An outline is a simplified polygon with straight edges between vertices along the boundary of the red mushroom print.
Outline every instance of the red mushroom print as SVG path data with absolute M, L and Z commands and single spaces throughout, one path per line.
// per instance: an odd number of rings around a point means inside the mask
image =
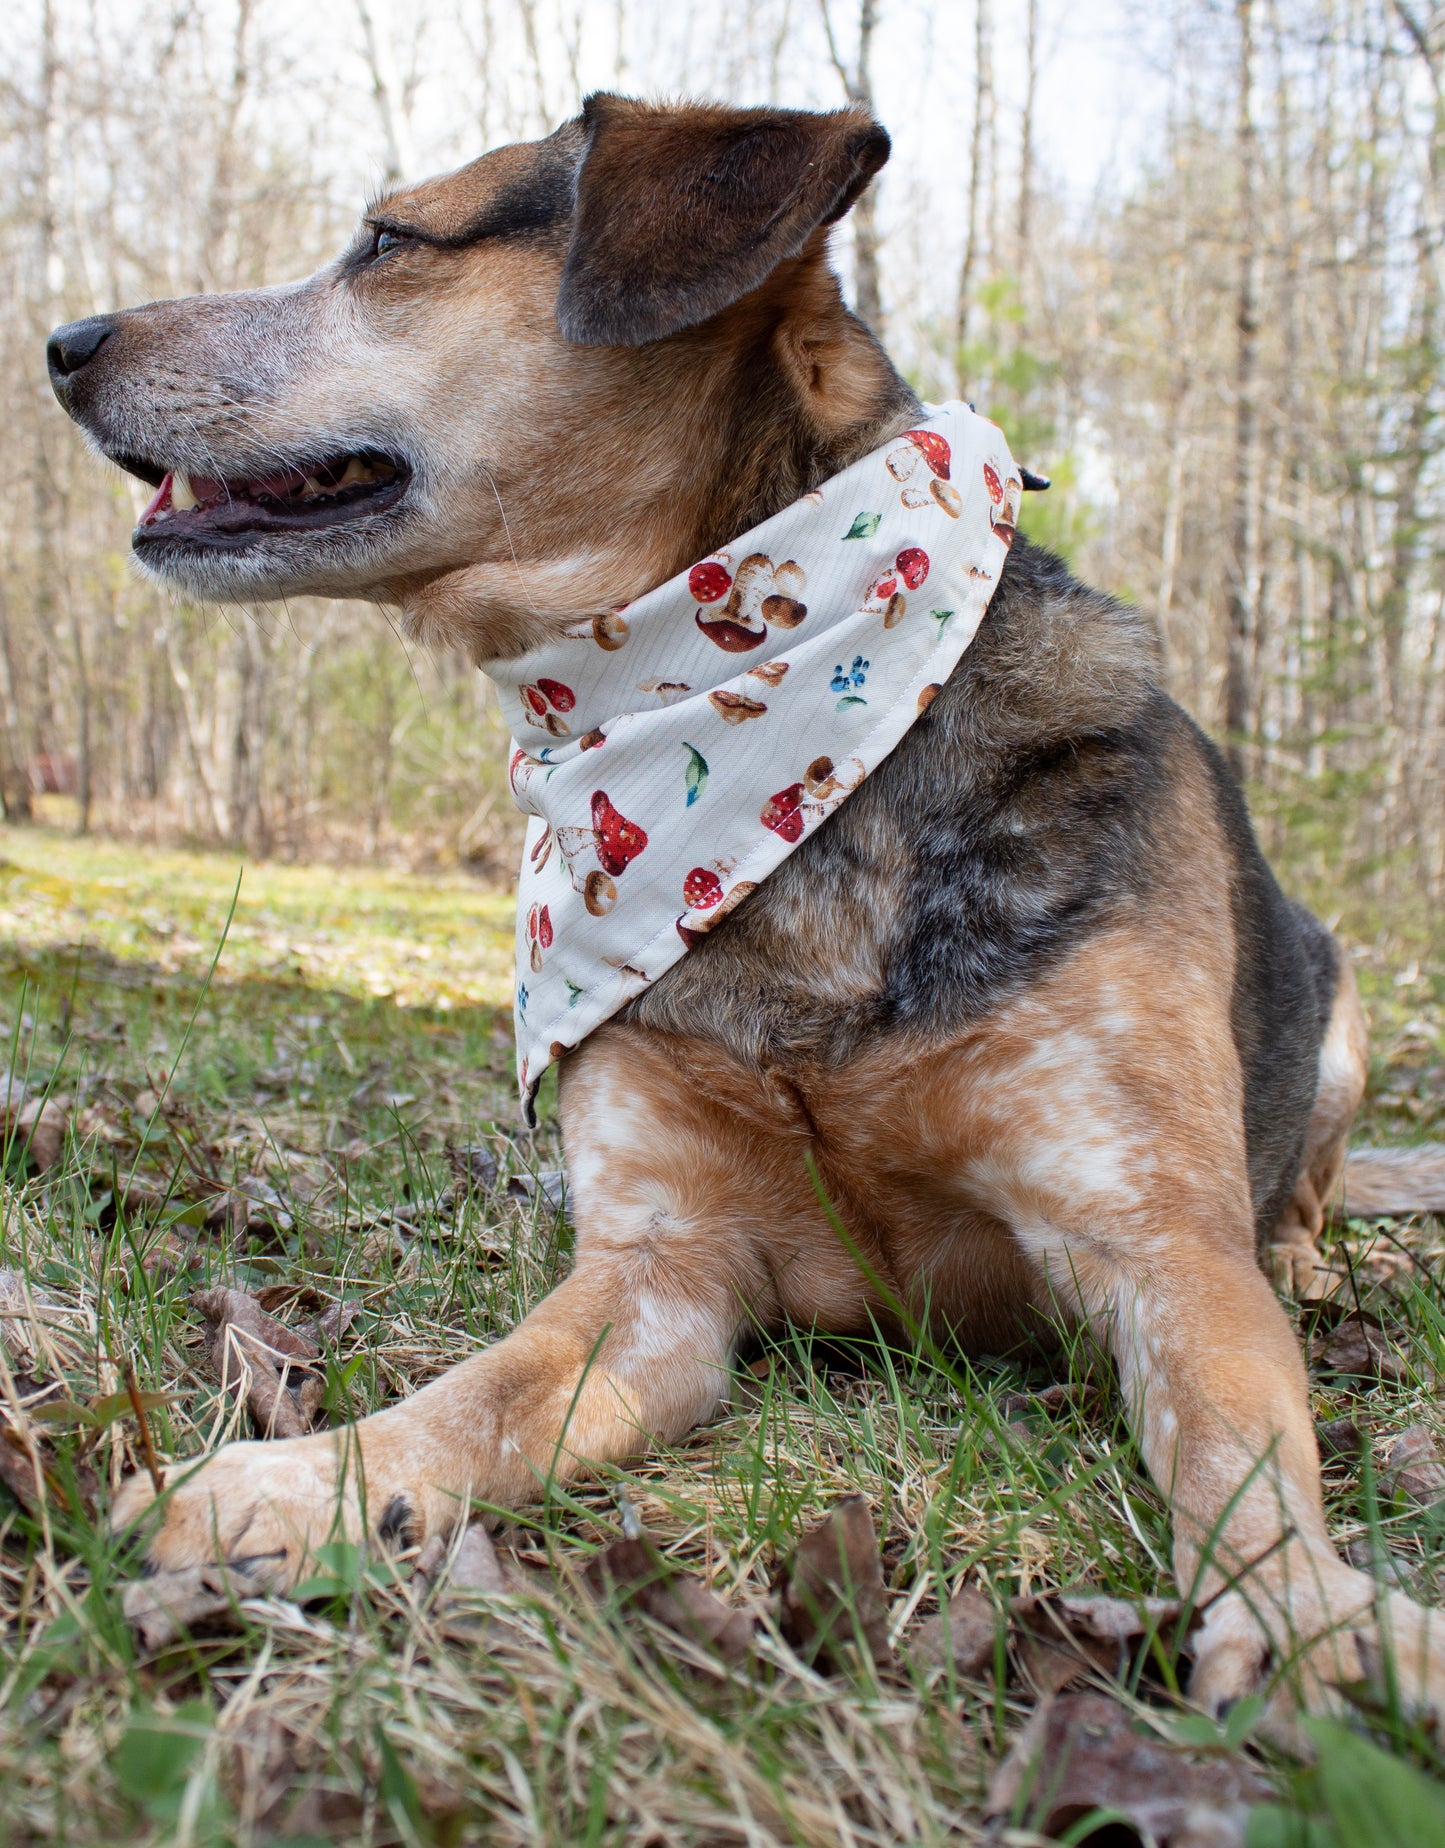
M 695 867 L 686 876 L 683 886 L 683 899 L 688 908 L 697 911 L 711 910 L 723 897 L 722 883 L 716 872 L 708 868 Z
M 636 824 L 625 819 L 612 804 L 604 792 L 598 790 L 591 797 L 592 822 L 596 833 L 596 851 L 603 871 L 615 877 L 621 874 L 626 868 L 647 846 L 648 838 L 644 830 Z
M 675 923 L 679 934 L 687 948 L 696 947 L 706 933 L 712 930 L 753 892 L 757 889 L 757 881 L 740 880 L 728 890 L 719 903 L 714 901 L 711 908 L 704 912 L 695 911 L 678 918 Z
M 801 838 L 803 830 L 803 816 L 801 806 L 804 794 L 804 785 L 800 781 L 770 797 L 761 810 L 760 819 L 764 825 L 790 843 L 795 843 Z
M 1002 481 L 996 469 L 990 463 L 983 463 L 983 478 L 991 502 L 996 506 L 1002 503 L 1004 497 Z
M 716 560 L 706 560 L 691 567 L 688 579 L 690 593 L 697 602 L 707 604 L 720 600 L 732 587 L 733 579 L 724 566 Z
M 558 681 L 539 677 L 537 688 L 557 711 L 566 713 L 575 707 L 576 699 L 572 690 Z
M 927 578 L 930 567 L 930 563 L 927 553 L 918 547 L 908 547 L 899 552 L 895 561 L 898 572 L 909 590 L 917 590 Z
M 904 433 L 905 439 L 912 442 L 919 450 L 933 475 L 938 478 L 947 481 L 950 475 L 951 453 L 948 441 L 936 432 L 924 430 L 912 430 Z
M 547 711 L 547 702 L 545 697 L 537 687 L 525 684 L 521 689 L 521 698 L 530 711 L 538 717 L 544 717 Z
M 543 963 L 543 952 L 550 947 L 553 940 L 553 931 L 547 907 L 533 904 L 528 912 L 526 930 L 529 946 L 529 963 L 534 973 L 540 973 Z

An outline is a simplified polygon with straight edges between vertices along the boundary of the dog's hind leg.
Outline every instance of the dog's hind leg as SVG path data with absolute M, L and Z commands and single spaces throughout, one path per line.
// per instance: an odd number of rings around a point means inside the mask
M 1322 1263 L 1318 1244 L 1332 1198 L 1341 1181 L 1351 1129 L 1364 1092 L 1368 1069 L 1368 1030 L 1351 964 L 1335 945 L 1336 981 L 1330 1018 L 1320 1047 L 1316 1098 L 1309 1121 L 1300 1172 L 1292 1194 L 1270 1238 L 1269 1256 L 1276 1284 L 1300 1300 L 1330 1295 L 1337 1281 Z
M 407 1399 L 338 1433 L 228 1446 L 171 1491 L 150 1558 L 167 1569 L 240 1556 L 261 1561 L 272 1585 L 292 1582 L 317 1544 L 338 1534 L 418 1541 L 466 1518 L 470 1502 L 516 1506 L 591 1464 L 623 1460 L 680 1437 L 714 1410 L 727 1391 L 733 1340 L 748 1320 L 772 1321 L 777 1306 L 776 1274 L 793 1250 L 832 1245 L 807 1178 L 798 1143 L 772 1131 L 777 1111 L 741 1111 L 684 1079 L 662 1038 L 613 1025 L 597 1032 L 563 1069 L 563 1113 L 577 1240 L 575 1269 L 513 1332 Z M 116 1522 L 129 1521 L 151 1500 L 149 1482 L 132 1477 L 116 1503 Z M 853 1277 L 840 1262 L 839 1289 Z

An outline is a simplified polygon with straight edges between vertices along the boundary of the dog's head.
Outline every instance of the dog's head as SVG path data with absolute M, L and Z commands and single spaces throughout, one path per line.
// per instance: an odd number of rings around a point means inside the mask
M 399 602 L 417 632 L 486 658 L 540 640 L 549 623 L 630 598 L 810 484 L 802 477 L 851 433 L 912 405 L 880 351 L 843 307 L 825 258 L 826 227 L 844 214 L 889 153 L 886 134 L 864 114 L 648 104 L 596 94 L 577 118 L 540 142 L 503 147 L 455 173 L 389 194 L 368 211 L 346 254 L 306 281 L 269 290 L 162 301 L 57 329 L 47 353 L 59 400 L 105 455 L 158 490 L 134 534 L 134 552 L 149 573 L 195 595 L 236 601 L 302 592 Z

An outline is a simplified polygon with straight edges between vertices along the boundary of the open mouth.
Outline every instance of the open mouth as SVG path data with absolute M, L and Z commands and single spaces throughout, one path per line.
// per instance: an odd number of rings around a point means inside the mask
M 223 545 L 244 543 L 264 535 L 310 531 L 382 511 L 402 498 L 412 473 L 403 461 L 376 451 L 345 453 L 304 468 L 283 469 L 262 478 L 238 479 L 205 478 L 175 470 L 164 473 L 135 530 L 134 543 L 181 540 Z M 127 461 L 123 465 L 155 483 L 159 471 Z

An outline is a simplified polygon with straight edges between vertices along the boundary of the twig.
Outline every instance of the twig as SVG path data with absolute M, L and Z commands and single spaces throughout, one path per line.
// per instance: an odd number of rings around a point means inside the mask
M 128 1356 L 123 1363 L 123 1379 L 138 1424 L 143 1457 L 157 1497 L 163 1492 L 164 1480 L 158 1465 L 146 1413 L 138 1387 L 132 1361 Z

